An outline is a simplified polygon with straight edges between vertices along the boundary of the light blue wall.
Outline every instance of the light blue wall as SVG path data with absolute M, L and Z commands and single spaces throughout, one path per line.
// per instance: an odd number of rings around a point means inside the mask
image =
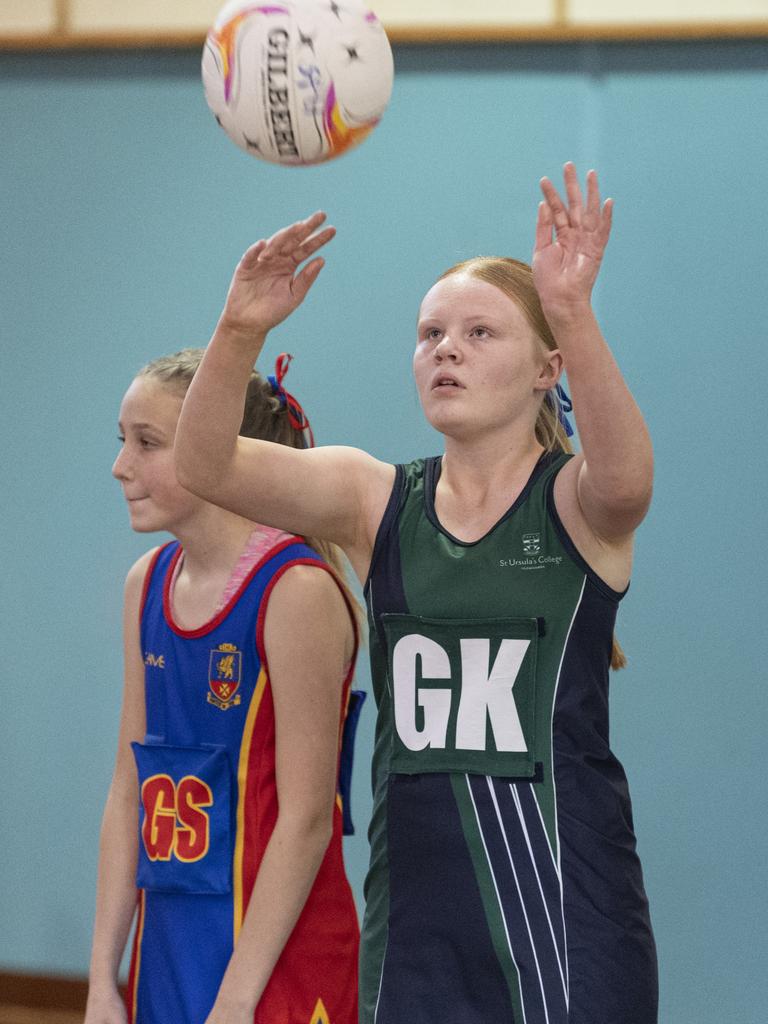
M 436 438 L 423 424 L 408 370 L 419 297 L 439 271 L 457 259 L 482 251 L 529 255 L 539 175 L 557 175 L 565 158 L 599 167 L 606 192 L 616 198 L 615 228 L 597 299 L 606 333 L 652 428 L 659 462 L 655 506 L 639 537 L 636 576 L 618 628 L 632 662 L 615 681 L 613 742 L 628 771 L 661 959 L 663 1024 L 764 1024 L 767 999 L 764 861 L 768 835 L 763 775 L 768 687 L 763 653 L 765 464 L 766 196 L 768 43 L 398 50 L 396 87 L 390 111 L 370 142 L 334 165 L 303 171 L 267 167 L 243 155 L 222 136 L 204 106 L 195 53 L 23 55 L 0 57 L 2 496 L 2 810 L 0 967 L 83 973 L 87 965 L 99 821 L 115 744 L 121 673 L 119 632 L 122 576 L 148 542 L 130 533 L 118 488 L 110 477 L 119 400 L 134 371 L 149 357 L 208 338 L 235 262 L 250 241 L 317 207 L 325 207 L 340 231 L 312 300 L 270 341 L 269 358 L 285 347 L 296 354 L 289 385 L 304 401 L 321 441 L 357 444 L 388 460 L 404 460 L 436 449 Z M 369 811 L 367 767 L 374 714 L 367 706 L 358 758 L 356 813 L 360 825 Z M 363 834 L 348 843 L 349 869 L 359 895 L 367 853 Z

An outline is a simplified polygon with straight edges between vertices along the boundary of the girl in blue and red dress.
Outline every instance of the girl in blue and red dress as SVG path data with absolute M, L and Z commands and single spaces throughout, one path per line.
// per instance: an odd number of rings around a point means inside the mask
M 357 1024 L 358 923 L 342 860 L 343 803 L 338 793 L 341 736 L 347 716 L 357 643 L 354 608 L 332 547 L 255 523 L 192 495 L 178 483 L 173 466 L 173 443 L 183 399 L 203 350 L 187 350 L 145 366 L 125 393 L 120 412 L 121 449 L 113 468 L 127 502 L 134 531 L 167 531 L 177 539 L 146 553 L 129 571 L 125 588 L 125 684 L 116 765 L 103 819 L 87 1024 Z M 287 362 L 281 356 L 275 377 L 264 380 L 254 371 L 248 385 L 242 429 L 245 434 L 303 448 L 307 424 L 300 407 L 281 385 Z M 136 926 L 126 1002 L 118 994 L 118 969 L 134 916 Z

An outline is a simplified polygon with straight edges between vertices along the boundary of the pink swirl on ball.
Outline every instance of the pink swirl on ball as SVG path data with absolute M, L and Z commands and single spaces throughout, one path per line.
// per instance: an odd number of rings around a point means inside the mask
M 356 127 L 348 125 L 344 119 L 340 106 L 336 98 L 335 87 L 332 81 L 327 92 L 323 118 L 323 124 L 330 155 L 337 156 L 362 142 L 373 130 L 379 122 L 380 118 L 376 118 L 366 123 Z

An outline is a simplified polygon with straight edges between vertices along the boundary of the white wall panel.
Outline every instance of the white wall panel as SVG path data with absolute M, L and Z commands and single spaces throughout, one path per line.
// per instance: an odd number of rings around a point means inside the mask
M 8 35 L 52 31 L 56 24 L 56 5 L 55 0 L 0 0 L 0 34 Z
M 616 26 L 680 24 L 721 26 L 768 22 L 768 0 L 474 0 L 369 0 L 375 11 L 388 28 L 413 31 L 428 40 L 430 27 L 443 37 L 452 30 L 510 28 L 512 36 L 518 30 L 573 26 Z M 204 33 L 214 20 L 223 0 L 63 0 L 67 13 L 67 27 L 72 34 L 133 34 L 161 39 L 185 34 Z M 16 35 L 56 32 L 59 0 L 0 0 L 0 36 L 10 40 Z M 557 20 L 558 13 L 565 14 L 565 22 Z
M 70 29 L 79 32 L 116 32 L 121 31 L 144 32 L 191 31 L 207 29 L 222 5 L 220 0 L 122 0 L 70 0 Z
M 628 24 L 720 22 L 724 24 L 753 19 L 768 19 L 768 0 L 567 0 L 568 20 L 575 24 L 594 23 Z
M 481 0 L 471 5 L 465 0 L 372 0 L 371 7 L 385 24 L 418 27 L 432 25 L 444 27 L 453 25 L 514 26 L 547 25 L 553 20 L 556 0 Z M 156 0 L 70 0 L 70 28 L 80 32 L 94 31 L 98 32 L 127 30 L 139 32 L 177 30 L 183 31 L 205 29 L 214 19 L 222 4 L 221 0 L 165 0 L 159 4 Z M 9 5 L 9 0 L 1 0 Z
M 547 24 L 554 20 L 555 12 L 555 0 L 478 0 L 474 3 L 469 3 L 465 0 L 371 0 L 371 5 L 383 23 L 400 26 L 413 26 L 434 25 L 439 26 L 462 25 L 522 26 Z

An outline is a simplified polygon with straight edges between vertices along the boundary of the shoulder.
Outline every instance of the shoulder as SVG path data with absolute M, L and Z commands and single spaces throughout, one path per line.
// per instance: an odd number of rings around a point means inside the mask
M 136 560 L 127 573 L 124 586 L 124 592 L 126 604 L 131 603 L 137 606 L 140 602 L 149 571 L 163 547 L 159 545 L 149 550 Z
M 283 572 L 273 587 L 269 600 L 270 612 L 296 619 L 303 616 L 314 618 L 318 616 L 326 617 L 329 611 L 340 609 L 344 611 L 346 606 L 338 583 L 332 570 L 323 562 L 319 561 L 315 564 L 301 564 L 290 566 Z
M 389 479 L 388 500 L 386 511 L 391 513 L 396 510 L 412 495 L 421 494 L 424 488 L 430 489 L 434 486 L 439 475 L 441 466 L 441 457 L 436 455 L 431 457 L 421 457 L 408 462 L 392 466 L 392 473 Z
M 322 562 L 315 565 L 303 564 L 289 567 L 274 585 L 263 613 L 264 617 L 259 642 L 267 662 L 274 670 L 276 655 L 294 665 L 305 663 L 318 671 L 326 661 L 340 669 L 354 657 L 356 635 L 351 612 L 342 593 L 341 586 L 331 570 Z
M 151 567 L 161 549 L 159 545 L 145 553 L 133 564 L 127 574 L 124 587 L 123 623 L 124 646 L 126 654 L 126 673 L 133 672 L 137 679 L 143 678 L 143 660 L 140 653 L 140 621 L 144 597 Z
M 140 586 L 143 582 L 150 567 L 161 550 L 161 546 L 156 546 L 145 553 L 136 560 L 128 571 L 125 582 L 126 590 Z

